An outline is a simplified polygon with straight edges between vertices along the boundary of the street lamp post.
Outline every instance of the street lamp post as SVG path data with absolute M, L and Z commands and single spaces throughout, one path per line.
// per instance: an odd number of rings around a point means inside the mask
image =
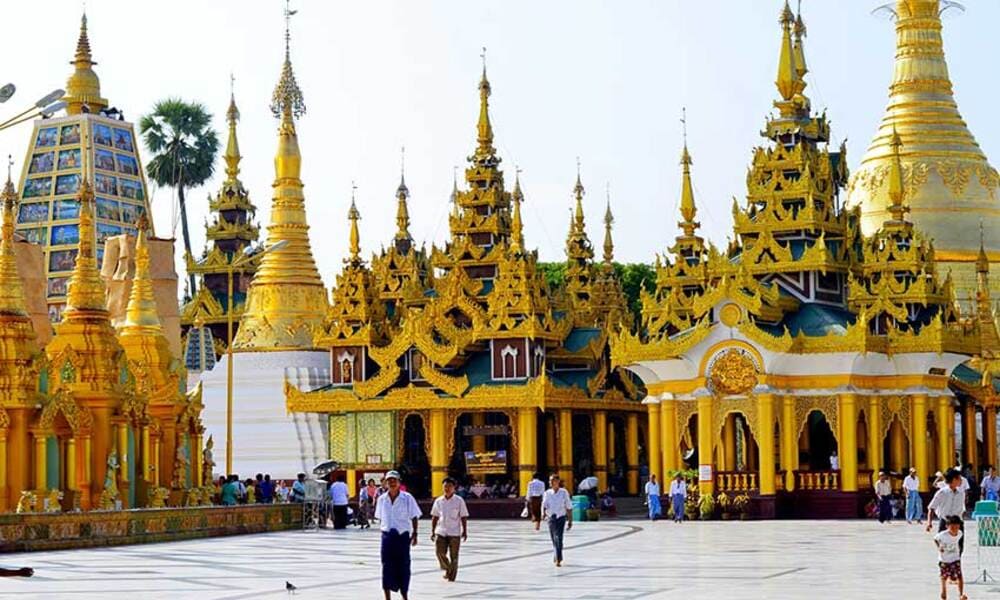
M 283 248 L 289 242 L 281 240 L 256 253 L 251 253 L 252 249 L 248 246 L 243 255 L 230 260 L 227 266 L 227 392 L 226 419 L 226 475 L 233 474 L 233 317 L 233 284 L 235 270 L 257 262 L 270 252 Z

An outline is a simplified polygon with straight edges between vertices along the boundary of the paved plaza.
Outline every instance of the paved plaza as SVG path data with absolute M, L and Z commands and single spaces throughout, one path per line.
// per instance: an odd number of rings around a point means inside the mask
M 676 598 L 695 599 L 837 599 L 936 598 L 937 571 L 932 540 L 920 527 L 895 524 L 886 527 L 867 521 L 800 521 L 684 523 L 618 520 L 578 524 L 567 536 L 566 563 L 559 570 L 552 565 L 547 535 L 520 521 L 483 521 L 470 523 L 471 538 L 463 548 L 458 582 L 443 582 L 428 537 L 428 522 L 423 522 L 420 542 L 414 553 L 411 598 L 494 599 L 578 599 L 609 600 Z M 290 532 L 114 548 L 5 555 L 4 564 L 33 566 L 38 574 L 31 580 L 0 579 L 0 598 L 125 598 L 215 599 L 284 598 L 286 580 L 298 586 L 297 598 L 339 598 L 368 599 L 380 597 L 379 542 L 377 530 Z M 1000 598 L 1000 586 L 970 586 L 969 598 Z M 976 551 L 971 544 L 964 561 L 967 580 L 975 579 Z

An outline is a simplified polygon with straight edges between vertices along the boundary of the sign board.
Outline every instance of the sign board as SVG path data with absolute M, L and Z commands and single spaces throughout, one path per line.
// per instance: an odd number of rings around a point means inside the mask
M 509 434 L 509 426 L 505 425 L 484 425 L 480 426 L 463 426 L 463 432 L 464 436 L 505 436 Z
M 711 482 L 713 479 L 713 470 L 711 464 L 703 464 L 699 466 L 699 482 Z
M 372 464 L 382 464 L 383 460 L 381 454 L 366 454 L 366 463 L 371 465 Z
M 479 453 L 468 451 L 464 453 L 467 473 L 471 475 L 505 474 L 507 470 L 507 454 L 505 450 L 498 450 L 496 451 Z

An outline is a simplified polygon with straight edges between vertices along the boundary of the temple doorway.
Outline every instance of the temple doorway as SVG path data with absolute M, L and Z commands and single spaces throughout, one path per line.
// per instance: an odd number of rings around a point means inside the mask
M 591 414 L 587 413 L 579 414 L 572 415 L 573 447 L 573 480 L 576 484 L 588 477 L 594 476 L 593 430 Z
M 402 461 L 400 467 L 401 473 L 407 485 L 408 491 L 418 498 L 430 497 L 432 491 L 430 487 L 430 467 L 426 449 L 426 431 L 424 421 L 420 414 L 410 414 L 405 417 L 403 429 L 403 444 Z
M 814 471 L 831 470 L 834 460 L 834 455 L 838 448 L 835 435 L 824 414 L 818 410 L 814 410 L 809 413 L 799 437 L 799 457 L 800 469 Z
M 453 432 L 454 450 L 450 459 L 448 474 L 459 481 L 463 494 L 467 490 L 470 497 L 493 497 L 507 494 L 503 491 L 512 487 L 516 488 L 517 476 L 514 467 L 515 456 L 511 441 L 511 425 L 509 416 L 502 412 L 461 413 L 456 420 Z M 499 467 L 490 467 L 478 463 L 476 458 L 469 459 L 467 452 L 480 457 L 505 453 L 506 457 L 505 465 Z M 531 431 L 528 435 L 536 434 Z

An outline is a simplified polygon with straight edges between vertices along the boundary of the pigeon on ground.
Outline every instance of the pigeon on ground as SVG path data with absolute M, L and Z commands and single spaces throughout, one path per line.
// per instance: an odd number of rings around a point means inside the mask
M 286 591 L 290 594 L 294 594 L 297 589 L 297 587 L 291 583 L 287 581 L 286 580 L 285 587 Z

